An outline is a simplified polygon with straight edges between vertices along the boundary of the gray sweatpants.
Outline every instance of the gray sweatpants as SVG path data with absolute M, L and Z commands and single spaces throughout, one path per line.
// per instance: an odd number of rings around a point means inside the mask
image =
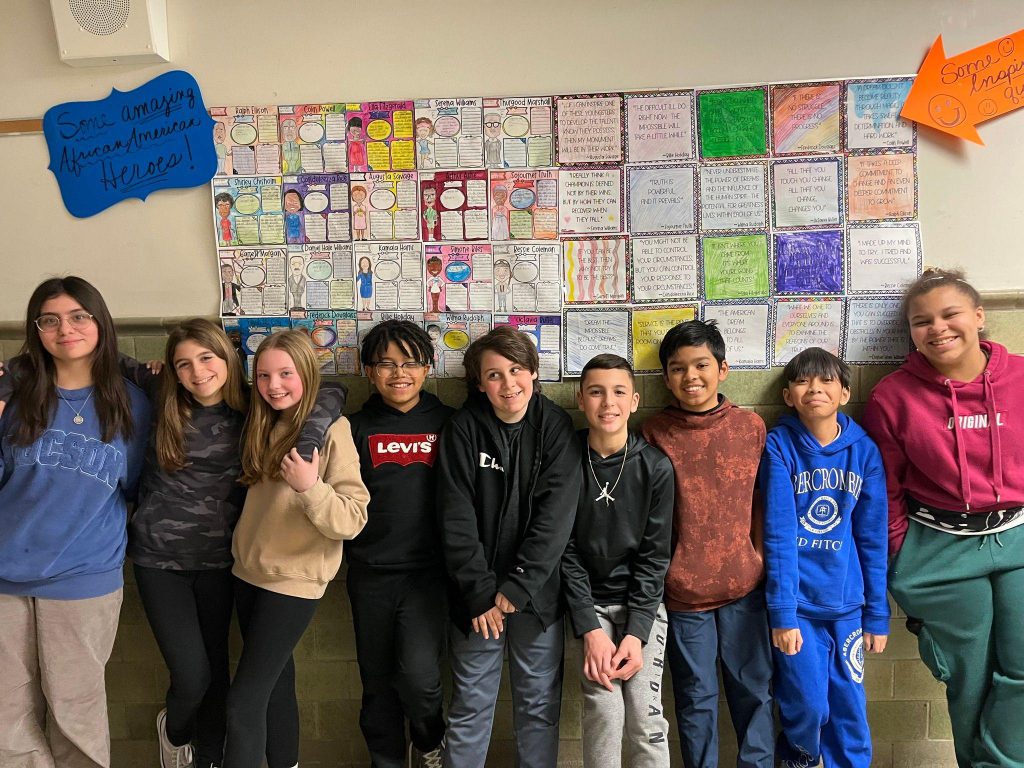
M 574 641 L 575 661 L 580 675 L 583 698 L 583 758 L 585 768 L 620 768 L 625 743 L 626 765 L 630 768 L 668 768 L 670 761 L 668 742 L 669 725 L 664 715 L 661 692 L 666 644 L 667 619 L 663 604 L 659 609 L 649 637 L 643 649 L 643 668 L 627 681 L 613 680 L 614 691 L 609 691 L 599 684 L 588 680 L 583 674 L 583 641 Z M 623 638 L 628 609 L 625 605 L 595 607 L 602 628 L 617 646 Z
M 6 768 L 109 768 L 110 746 L 104 671 L 114 643 L 122 598 L 122 589 L 101 597 L 77 600 L 60 600 L 0 595 L 0 764 Z

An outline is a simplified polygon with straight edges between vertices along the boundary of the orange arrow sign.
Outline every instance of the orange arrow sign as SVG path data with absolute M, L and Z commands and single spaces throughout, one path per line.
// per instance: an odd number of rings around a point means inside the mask
M 936 40 L 923 62 L 901 112 L 903 117 L 979 144 L 983 144 L 975 125 L 1024 106 L 1024 28 L 949 59 L 945 56 L 941 34 Z

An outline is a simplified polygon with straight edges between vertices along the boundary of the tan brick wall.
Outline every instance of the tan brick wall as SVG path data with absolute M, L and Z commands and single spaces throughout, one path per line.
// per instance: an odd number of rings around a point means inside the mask
M 360 688 L 349 605 L 341 579 L 332 584 L 296 652 L 301 719 L 303 768 L 367 765 L 368 759 L 358 726 Z M 894 615 L 889 643 L 884 655 L 868 657 L 865 679 L 875 752 L 873 766 L 880 768 L 942 768 L 955 766 L 943 690 L 919 661 L 915 638 L 904 630 L 902 614 Z M 167 673 L 143 613 L 130 569 L 126 569 L 125 597 L 119 632 L 107 674 L 115 768 L 133 768 L 156 764 L 154 724 L 167 685 Z M 732 371 L 721 389 L 731 399 L 758 412 L 769 425 L 786 409 L 780 404 L 779 371 Z M 560 766 L 581 766 L 581 710 L 577 670 L 567 668 L 562 708 Z M 165 338 L 161 321 L 124 323 L 120 331 L 121 350 L 142 359 L 161 358 Z M 1016 352 L 1024 352 L 1024 309 L 1007 300 L 998 311 L 990 311 L 987 324 L 991 334 Z M 506 680 L 501 692 L 488 766 L 513 766 L 510 695 Z M 878 366 L 855 369 L 850 414 L 857 417 L 873 384 L 893 368 Z M 640 378 L 641 404 L 634 426 L 668 402 L 659 376 Z M 575 408 L 575 382 L 544 385 L 544 393 L 569 410 L 578 425 L 583 417 Z M 721 765 L 735 761 L 735 740 L 724 701 L 721 706 Z M 457 406 L 465 394 L 462 382 L 443 380 L 426 385 L 446 402 Z M 17 328 L 0 326 L 0 353 L 5 358 L 16 354 L 20 343 Z M 345 379 L 350 389 L 349 412 L 358 409 L 370 393 L 367 380 Z M 671 686 L 666 673 L 664 700 L 673 731 Z M 236 632 L 232 645 L 236 654 L 241 644 Z M 675 751 L 672 766 L 681 764 Z

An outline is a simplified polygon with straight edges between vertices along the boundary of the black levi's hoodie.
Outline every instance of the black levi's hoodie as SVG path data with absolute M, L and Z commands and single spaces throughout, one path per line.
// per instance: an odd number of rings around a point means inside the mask
M 416 406 L 404 413 L 387 405 L 377 392 L 371 395 L 360 411 L 350 417 L 353 438 L 359 454 L 361 477 L 370 493 L 367 524 L 354 540 L 346 544 L 345 555 L 351 567 L 391 571 L 405 571 L 429 568 L 442 569 L 443 562 L 435 505 L 435 464 L 441 431 L 454 410 L 425 390 Z
M 503 426 L 484 395 L 472 392 L 461 410 L 454 415 L 443 433 L 437 464 L 437 500 L 447 570 L 455 585 L 451 608 L 453 623 L 467 634 L 472 620 L 492 607 L 499 590 L 519 611 L 535 614 L 546 628 L 556 621 L 562 612 L 559 563 L 572 529 L 580 486 L 580 449 L 568 414 L 538 392 L 533 394 L 516 441 L 519 447 L 517 461 L 506 454 Z M 511 484 L 504 468 L 515 465 L 518 483 Z M 495 562 L 509 563 L 508 569 L 496 573 Z M 509 499 L 510 486 L 517 488 L 516 498 Z
M 580 636 L 600 626 L 594 606 L 624 605 L 629 609 L 624 631 L 647 643 L 662 598 L 666 572 L 669 564 L 674 497 L 674 471 L 669 459 L 637 433 L 630 432 L 625 448 L 603 459 L 588 446 L 588 429 L 579 433 L 583 482 L 573 532 L 562 560 L 563 585 L 575 634 Z

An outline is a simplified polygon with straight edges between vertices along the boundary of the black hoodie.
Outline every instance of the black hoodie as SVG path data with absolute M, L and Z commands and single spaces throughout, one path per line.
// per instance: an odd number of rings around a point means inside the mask
M 433 567 L 441 568 L 443 564 L 435 504 L 435 462 L 441 430 L 454 411 L 429 392 L 423 391 L 418 403 L 406 413 L 388 406 L 378 393 L 374 393 L 359 412 L 350 417 L 353 436 L 359 454 L 362 479 L 370 493 L 367 524 L 354 540 L 347 544 L 345 553 L 350 566 L 392 571 L 402 571 Z
M 500 431 L 502 427 L 485 396 L 473 392 L 444 430 L 437 465 L 437 496 L 446 565 L 456 590 L 450 605 L 454 624 L 468 634 L 473 619 L 491 608 L 499 591 L 520 611 L 535 614 L 546 629 L 561 615 L 559 562 L 572 529 L 580 485 L 580 454 L 572 423 L 565 411 L 537 392 L 532 396 L 520 431 L 518 461 L 510 462 Z M 514 464 L 518 472 L 518 525 L 523 534 L 508 537 L 506 514 L 509 508 L 507 467 Z M 515 551 L 499 551 L 499 541 L 516 540 Z M 495 573 L 495 560 L 512 563 L 508 572 Z

